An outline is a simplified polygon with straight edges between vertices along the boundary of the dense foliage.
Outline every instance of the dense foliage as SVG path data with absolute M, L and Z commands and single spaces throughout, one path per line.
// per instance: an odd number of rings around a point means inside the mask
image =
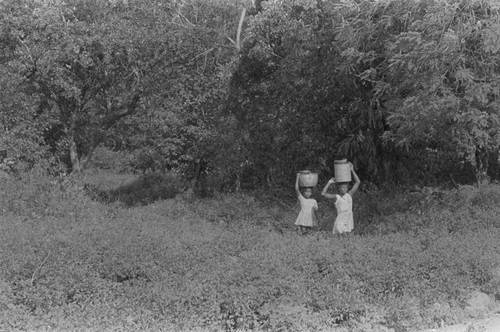
M 418 178 L 427 181 L 474 182 L 498 176 L 500 63 L 500 17 L 498 4 L 492 0 L 453 0 L 318 1 L 314 0 L 268 1 L 185 0 L 181 1 L 70 0 L 7 0 L 0 3 L 1 140 L 0 147 L 13 157 L 32 165 L 43 160 L 47 166 L 63 161 L 75 173 L 82 172 L 98 146 L 129 155 L 127 168 L 142 171 L 174 170 L 180 172 L 195 185 L 203 183 L 216 189 L 288 185 L 295 170 L 308 167 L 318 171 L 326 178 L 331 175 L 333 158 L 343 155 L 353 161 L 363 179 L 381 182 L 393 181 L 411 182 Z
M 499 69 L 498 6 L 492 1 L 370 1 L 348 2 L 292 1 L 285 3 L 268 1 L 264 12 L 252 22 L 247 51 L 234 78 L 240 107 L 236 108 L 240 121 L 248 125 L 252 143 L 268 147 L 255 151 L 255 160 L 263 161 L 270 150 L 275 157 L 269 163 L 286 173 L 285 165 L 299 167 L 311 164 L 328 171 L 335 153 L 349 157 L 363 172 L 365 177 L 403 180 L 411 176 L 442 177 L 446 174 L 458 175 L 457 168 L 468 168 L 476 175 L 486 174 L 490 159 L 498 149 L 498 99 Z
M 229 331 L 255 330 L 276 331 L 408 331 L 477 318 L 496 306 L 500 298 L 499 185 L 457 186 L 499 177 L 500 7 L 496 0 L 81 0 L 0 0 L 0 330 L 6 330 Z M 288 189 L 297 170 L 307 168 L 320 172 L 320 183 L 332 175 L 333 160 L 344 156 L 354 163 L 364 183 L 354 206 L 356 224 L 355 233 L 335 238 L 330 234 L 335 208 L 320 199 L 320 231 L 301 237 L 293 231 L 294 202 L 265 189 Z M 373 183 L 449 182 L 456 185 L 452 192 L 429 188 L 415 192 L 381 189 Z M 242 188 L 264 189 L 261 200 L 243 193 L 217 193 Z M 56 175 L 72 172 L 85 186 L 70 186 L 73 177 L 57 180 L 44 174 Z M 208 188 L 215 198 L 199 199 L 194 193 L 206 193 Z M 120 181 L 106 187 L 119 170 Z

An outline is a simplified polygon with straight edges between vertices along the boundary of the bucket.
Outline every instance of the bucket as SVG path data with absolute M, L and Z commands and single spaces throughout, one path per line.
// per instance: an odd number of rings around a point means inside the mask
M 352 178 L 351 177 L 351 167 L 349 163 L 347 163 L 347 160 L 336 160 L 338 161 L 334 161 L 334 164 L 335 182 L 351 182 Z
M 318 173 L 313 173 L 309 171 L 305 170 L 307 171 L 301 171 L 299 177 L 299 185 L 302 187 L 314 187 L 317 185 L 318 179 Z

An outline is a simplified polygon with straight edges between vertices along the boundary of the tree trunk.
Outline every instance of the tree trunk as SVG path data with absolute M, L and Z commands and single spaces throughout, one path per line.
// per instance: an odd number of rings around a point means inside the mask
M 70 156 L 72 167 L 72 171 L 70 175 L 74 180 L 76 185 L 78 188 L 83 187 L 84 164 L 86 163 L 82 162 L 77 150 L 77 146 L 74 140 L 75 139 L 72 139 L 70 145 Z
M 81 163 L 79 155 L 78 156 L 77 146 L 74 140 L 72 140 L 70 144 L 70 155 L 72 167 L 72 171 L 71 173 L 75 175 L 83 174 L 83 163 Z
M 236 48 L 239 52 L 241 49 L 241 33 L 244 20 L 246 14 L 246 10 L 245 6 L 242 10 L 239 21 L 237 30 L 236 41 Z
M 475 168 L 477 185 L 488 184 L 489 182 L 488 170 L 489 160 L 489 155 L 488 151 L 484 148 L 480 147 L 477 147 L 476 150 L 475 155 L 475 159 L 476 163 Z
M 77 114 L 77 110 L 74 110 L 71 117 L 69 131 L 69 141 L 70 145 L 69 150 L 72 169 L 70 175 L 75 184 L 77 188 L 83 187 L 83 179 L 84 165 L 81 161 L 76 142 L 75 138 L 76 136 L 76 128 Z

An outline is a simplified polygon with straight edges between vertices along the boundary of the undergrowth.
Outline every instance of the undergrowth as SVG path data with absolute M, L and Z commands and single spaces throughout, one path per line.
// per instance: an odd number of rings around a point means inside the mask
M 0 330 L 19 331 L 63 331 L 76 330 L 99 331 L 370 331 L 415 331 L 419 329 L 460 322 L 473 314 L 467 304 L 472 292 L 480 292 L 494 299 L 500 291 L 500 189 L 497 185 L 483 188 L 463 187 L 455 191 L 399 194 L 361 193 L 356 198 L 356 233 L 336 238 L 330 233 L 333 222 L 333 207 L 326 201 L 319 201 L 323 210 L 321 229 L 306 236 L 299 236 L 292 227 L 299 207 L 292 201 L 273 202 L 243 194 L 217 195 L 209 199 L 197 199 L 181 193 L 167 200 L 155 200 L 151 204 L 125 207 L 96 201 L 80 190 L 62 190 L 52 179 L 31 177 L 20 181 L 4 182 L 0 191 L 0 226 Z M 113 190 L 113 184 L 106 188 L 103 179 L 94 181 L 107 191 Z M 127 186 L 122 178 L 116 178 L 114 188 Z

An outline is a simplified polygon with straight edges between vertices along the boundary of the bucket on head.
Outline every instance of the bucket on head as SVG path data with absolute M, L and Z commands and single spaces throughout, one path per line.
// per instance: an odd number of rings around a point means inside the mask
M 335 182 L 351 182 L 352 178 L 351 177 L 351 168 L 350 163 L 349 163 L 344 159 L 345 160 L 340 160 L 334 161 L 334 172 Z
M 302 187 L 314 187 L 317 185 L 318 179 L 318 173 L 313 173 L 309 171 L 305 170 L 306 171 L 300 171 L 299 180 L 299 185 Z

